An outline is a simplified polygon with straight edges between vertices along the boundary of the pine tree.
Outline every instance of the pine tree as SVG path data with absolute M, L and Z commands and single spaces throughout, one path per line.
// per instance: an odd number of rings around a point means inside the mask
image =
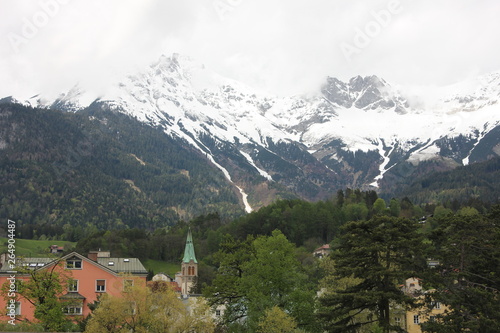
M 354 332 L 361 327 L 376 323 L 382 328 L 383 332 L 396 331 L 401 328 L 390 325 L 391 307 L 398 304 L 403 305 L 412 305 L 414 301 L 412 297 L 404 294 L 400 287 L 407 278 L 414 276 L 426 265 L 421 258 L 421 252 L 423 248 L 422 239 L 417 232 L 418 224 L 407 219 L 384 216 L 377 216 L 367 221 L 350 222 L 343 227 L 343 234 L 340 239 L 339 244 L 331 256 L 335 267 L 332 281 L 344 281 L 344 289 L 333 286 L 327 287 L 325 292 L 320 298 L 321 308 L 318 314 L 325 324 L 324 329 L 329 332 Z
M 444 216 L 439 221 L 439 227 L 432 233 L 431 238 L 436 250 L 433 256 L 440 261 L 440 266 L 435 269 L 428 280 L 437 289 L 432 294 L 433 299 L 447 305 L 449 309 L 445 314 L 437 316 L 437 321 L 424 324 L 422 328 L 427 332 L 451 333 L 452 332 L 491 333 L 500 331 L 500 224 L 500 215 L 495 208 L 489 217 L 481 215 L 474 209 L 462 209 L 460 214 Z

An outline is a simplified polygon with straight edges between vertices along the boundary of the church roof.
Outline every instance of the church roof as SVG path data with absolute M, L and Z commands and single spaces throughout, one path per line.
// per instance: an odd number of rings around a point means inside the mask
M 183 260 L 184 263 L 188 263 L 192 260 L 195 262 L 193 263 L 197 263 L 197 258 L 196 260 L 193 242 L 192 237 L 191 230 L 189 229 L 187 237 L 184 255 Z

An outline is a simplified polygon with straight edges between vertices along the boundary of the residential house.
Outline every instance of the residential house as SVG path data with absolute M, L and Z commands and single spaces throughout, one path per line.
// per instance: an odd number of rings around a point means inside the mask
M 124 288 L 139 281 L 146 283 L 147 271 L 137 258 L 124 258 L 110 257 L 109 252 L 93 251 L 87 257 L 75 252 L 66 255 L 60 258 L 18 258 L 16 263 L 18 267 L 14 272 L 5 264 L 0 270 L 0 285 L 9 284 L 15 278 L 16 283 L 21 283 L 29 279 L 34 271 L 53 270 L 68 278 L 64 291 L 59 299 L 67 301 L 64 311 L 68 316 L 83 317 L 89 315 L 91 311 L 88 305 L 95 302 L 99 296 L 105 293 L 112 295 L 120 295 Z M 32 321 L 34 317 L 34 306 L 27 300 L 16 294 L 16 320 L 22 320 L 26 319 Z M 3 296 L 0 300 L 0 308 L 7 308 L 7 301 Z M 0 321 L 11 320 L 3 311 L 0 315 Z
M 105 293 L 115 296 L 120 296 L 125 289 L 138 281 L 146 286 L 146 279 L 148 272 L 137 258 L 124 258 L 112 257 L 109 251 L 100 251 L 90 251 L 87 256 L 74 252 L 59 258 L 18 258 L 17 262 L 18 268 L 11 269 L 7 264 L 7 256 L 3 255 L 3 265 L 0 269 L 0 285 L 11 284 L 9 278 L 15 276 L 16 283 L 29 280 L 33 272 L 48 270 L 55 270 L 66 277 L 65 290 L 59 297 L 66 304 L 64 310 L 67 315 L 77 318 L 82 318 L 90 314 L 91 310 L 88 305 L 98 300 L 99 296 Z M 190 308 L 195 304 L 204 300 L 191 292 L 198 276 L 198 264 L 195 253 L 191 230 L 187 236 L 184 254 L 181 264 L 181 271 L 177 273 L 175 280 L 162 273 L 155 275 L 149 285 L 151 286 L 159 281 L 165 282 L 173 288 Z M 34 306 L 27 300 L 16 294 L 15 320 L 34 320 Z M 6 308 L 9 300 L 2 297 L 0 301 L 0 308 Z M 7 321 L 11 319 L 4 312 L 0 314 L 0 321 Z M 215 317 L 221 316 L 225 309 L 219 308 L 214 313 Z
M 436 316 L 444 313 L 446 309 L 446 306 L 437 302 L 431 302 L 431 304 L 425 304 L 425 298 L 426 294 L 432 293 L 432 290 L 425 291 L 422 287 L 420 279 L 414 278 L 406 279 L 406 283 L 404 287 L 404 292 L 415 297 L 420 306 L 414 309 L 407 310 L 404 318 L 401 318 L 401 327 L 403 327 L 403 319 L 404 321 L 404 326 L 407 333 L 421 333 L 422 331 L 420 325 L 425 322 L 435 320 Z
M 330 254 L 331 251 L 330 246 L 329 244 L 325 244 L 315 250 L 314 250 L 313 254 L 315 257 L 322 258 Z
M 148 284 L 150 287 L 154 285 L 154 283 L 159 283 L 157 282 L 164 283 L 170 286 L 177 294 L 181 295 L 181 288 L 175 280 L 170 277 L 170 276 L 163 273 L 158 273 L 152 277 L 152 281 L 149 281 Z
M 55 254 L 62 254 L 64 251 L 64 246 L 52 245 L 48 248 L 50 249 L 50 253 Z

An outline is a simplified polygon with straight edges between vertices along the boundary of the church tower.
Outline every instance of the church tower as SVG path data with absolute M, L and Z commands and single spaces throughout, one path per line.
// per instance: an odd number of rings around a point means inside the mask
M 188 231 L 184 255 L 181 265 L 181 293 L 183 297 L 189 295 L 192 287 L 193 287 L 197 276 L 198 276 L 198 263 L 195 254 L 192 236 L 190 228 Z

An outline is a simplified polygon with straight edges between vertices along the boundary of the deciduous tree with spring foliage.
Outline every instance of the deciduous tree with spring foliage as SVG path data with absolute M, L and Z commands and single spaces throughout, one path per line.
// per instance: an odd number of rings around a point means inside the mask
M 211 305 L 226 305 L 223 325 L 238 332 L 255 332 L 258 328 L 258 323 L 264 319 L 268 310 L 277 307 L 285 311 L 297 324 L 299 328 L 314 331 L 314 299 L 315 293 L 313 287 L 308 284 L 308 280 L 295 256 L 295 247 L 280 231 L 276 230 L 269 236 L 250 237 L 243 241 L 236 241 L 229 237 L 221 245 L 222 249 L 216 256 L 219 263 L 217 275 L 211 286 L 204 289 L 204 295 L 208 298 Z
M 208 307 L 201 299 L 188 305 L 183 303 L 172 289 L 164 282 L 158 282 L 147 288 L 142 280 L 136 280 L 133 286 L 124 290 L 120 296 L 105 295 L 100 299 L 100 303 L 88 323 L 85 332 L 90 333 L 117 332 L 166 333 L 177 333 L 190 332 L 211 333 L 215 328 Z
M 50 266 L 35 270 L 25 267 L 19 267 L 17 270 L 19 276 L 26 276 L 26 279 L 17 279 L 17 296 L 26 300 L 34 306 L 34 316 L 47 331 L 61 331 L 70 322 L 63 312 L 64 303 L 58 298 L 62 295 L 67 283 L 70 278 L 70 274 L 61 267 L 62 263 L 57 261 Z M 7 295 L 8 285 L 2 286 L 2 295 Z

